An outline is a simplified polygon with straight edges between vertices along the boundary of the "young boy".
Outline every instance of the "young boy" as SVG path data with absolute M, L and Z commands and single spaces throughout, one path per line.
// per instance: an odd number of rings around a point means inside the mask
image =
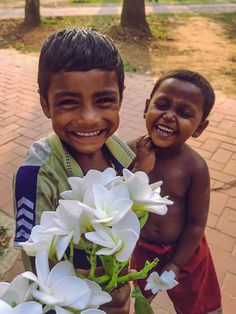
M 174 204 L 168 208 L 167 215 L 161 216 L 151 213 L 146 224 L 141 232 L 141 236 L 133 255 L 132 267 L 138 270 L 141 269 L 146 260 L 152 260 L 157 256 L 160 260 L 156 268 L 159 274 L 166 270 L 174 272 L 179 283 L 175 288 L 167 291 L 173 303 L 177 313 L 192 314 L 221 313 L 221 301 L 220 290 L 210 252 L 204 234 L 208 214 L 210 187 L 209 173 L 206 163 L 201 156 L 186 144 L 187 139 L 191 137 L 197 138 L 208 125 L 207 117 L 215 101 L 214 91 L 209 83 L 200 74 L 187 70 L 176 70 L 164 74 L 156 83 L 146 104 L 144 115 L 149 136 L 144 137 L 130 143 L 130 147 L 138 154 L 133 168 L 148 172 L 151 182 L 163 181 L 162 191 L 163 195 L 168 195 Z M 144 295 L 152 300 L 154 296 L 149 291 L 145 291 L 146 280 L 139 280 L 138 283 Z
M 112 166 L 119 172 L 125 167 L 129 166 L 135 156 L 127 145 L 114 135 L 119 125 L 119 113 L 124 87 L 124 71 L 122 61 L 118 51 L 111 39 L 90 28 L 81 28 L 79 29 L 67 29 L 61 30 L 51 35 L 43 45 L 39 59 L 38 80 L 40 99 L 42 109 L 47 118 L 51 119 L 54 133 L 34 143 L 30 148 L 26 159 L 16 173 L 14 185 L 15 197 L 16 229 L 15 243 L 26 241 L 29 237 L 33 226 L 39 223 L 42 212 L 46 210 L 56 210 L 61 192 L 70 189 L 67 179 L 71 176 L 83 176 L 90 169 L 96 169 L 101 171 Z M 112 304 L 103 308 L 109 313 L 116 314 L 125 314 L 129 312 L 129 285 L 125 285 L 114 291 Z M 74 267 L 86 269 L 90 266 L 83 251 L 75 250 Z

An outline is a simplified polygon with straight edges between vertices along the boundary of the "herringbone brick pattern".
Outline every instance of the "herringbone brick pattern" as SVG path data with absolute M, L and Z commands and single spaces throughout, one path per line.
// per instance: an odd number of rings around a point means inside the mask
M 207 161 L 210 171 L 212 188 L 210 210 L 206 232 L 217 271 L 222 290 L 224 314 L 235 314 L 236 301 L 236 180 L 236 100 L 228 98 L 221 94 L 217 93 L 216 105 L 210 116 L 210 124 L 206 131 L 197 139 L 189 139 L 189 144 L 197 150 Z M 23 160 L 28 146 L 34 141 L 41 137 L 46 136 L 51 130 L 50 122 L 42 114 L 38 97 L 36 80 L 38 56 L 25 55 L 13 50 L 0 50 L 0 190 L 0 223 L 10 227 L 13 235 L 14 225 L 12 203 L 12 177 L 13 173 Z M 148 96 L 154 80 L 149 76 L 129 74 L 126 79 L 126 89 L 121 111 L 121 123 L 118 133 L 124 140 L 132 139 L 144 133 L 145 129 L 142 114 L 145 98 Z M 21 261 L 14 250 L 10 250 L 7 260 L 1 257 L 0 275 L 2 269 L 9 270 L 15 260 L 14 268 L 4 278 L 9 280 L 22 270 Z M 153 305 L 155 313 L 161 314 L 174 313 L 173 308 L 166 294 L 162 293 L 154 301 Z

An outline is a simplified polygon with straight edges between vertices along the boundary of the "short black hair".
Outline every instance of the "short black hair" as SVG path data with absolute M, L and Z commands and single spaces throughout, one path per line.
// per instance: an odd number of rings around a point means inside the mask
M 122 99 L 124 87 L 124 70 L 122 60 L 118 50 L 113 41 L 109 36 L 100 33 L 93 28 L 85 27 L 79 28 L 68 28 L 57 31 L 47 39 L 42 47 L 39 59 L 38 76 L 39 94 L 47 100 L 47 95 L 50 82 L 50 77 L 52 73 L 56 73 L 60 71 L 88 71 L 94 69 L 109 71 L 115 70 L 117 77 L 121 99 Z
M 173 78 L 178 79 L 182 81 L 186 81 L 191 83 L 196 86 L 200 89 L 204 97 L 204 102 L 203 115 L 202 120 L 205 120 L 209 114 L 214 104 L 215 100 L 215 94 L 213 89 L 211 85 L 203 76 L 196 72 L 190 70 L 184 69 L 179 69 L 175 70 L 169 71 L 160 76 L 160 77 L 155 84 L 150 95 L 151 99 L 158 88 L 159 88 L 162 82 L 170 78 Z

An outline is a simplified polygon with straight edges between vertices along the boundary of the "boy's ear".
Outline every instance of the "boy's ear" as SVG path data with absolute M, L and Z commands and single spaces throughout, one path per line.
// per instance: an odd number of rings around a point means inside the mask
M 49 105 L 47 101 L 41 96 L 40 97 L 40 103 L 43 111 L 46 116 L 46 117 L 50 119 L 51 117 L 51 115 Z
M 199 137 L 206 128 L 208 126 L 209 122 L 209 120 L 205 120 L 201 122 L 198 127 L 192 135 L 193 138 L 195 138 Z
M 150 99 L 146 99 L 145 107 L 144 110 L 143 117 L 146 118 L 146 114 L 148 110 L 150 102 Z

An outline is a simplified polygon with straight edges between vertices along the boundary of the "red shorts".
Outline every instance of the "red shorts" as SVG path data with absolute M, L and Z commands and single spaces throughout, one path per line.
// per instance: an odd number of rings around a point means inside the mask
M 220 289 L 210 251 L 204 236 L 198 247 L 190 259 L 180 271 L 178 279 L 179 284 L 175 287 L 167 291 L 168 294 L 177 311 L 184 314 L 205 314 L 221 307 L 221 296 Z M 150 271 L 157 271 L 160 275 L 160 271 L 170 260 L 176 245 L 168 245 L 150 244 L 141 239 L 140 239 L 137 244 L 132 257 L 131 263 L 131 267 L 137 270 L 141 270 L 143 267 L 146 260 L 152 261 L 157 256 L 160 260 L 155 268 Z M 147 299 L 152 296 L 153 296 L 150 290 L 146 291 L 144 289 L 146 285 L 146 279 L 138 280 L 138 285 Z

